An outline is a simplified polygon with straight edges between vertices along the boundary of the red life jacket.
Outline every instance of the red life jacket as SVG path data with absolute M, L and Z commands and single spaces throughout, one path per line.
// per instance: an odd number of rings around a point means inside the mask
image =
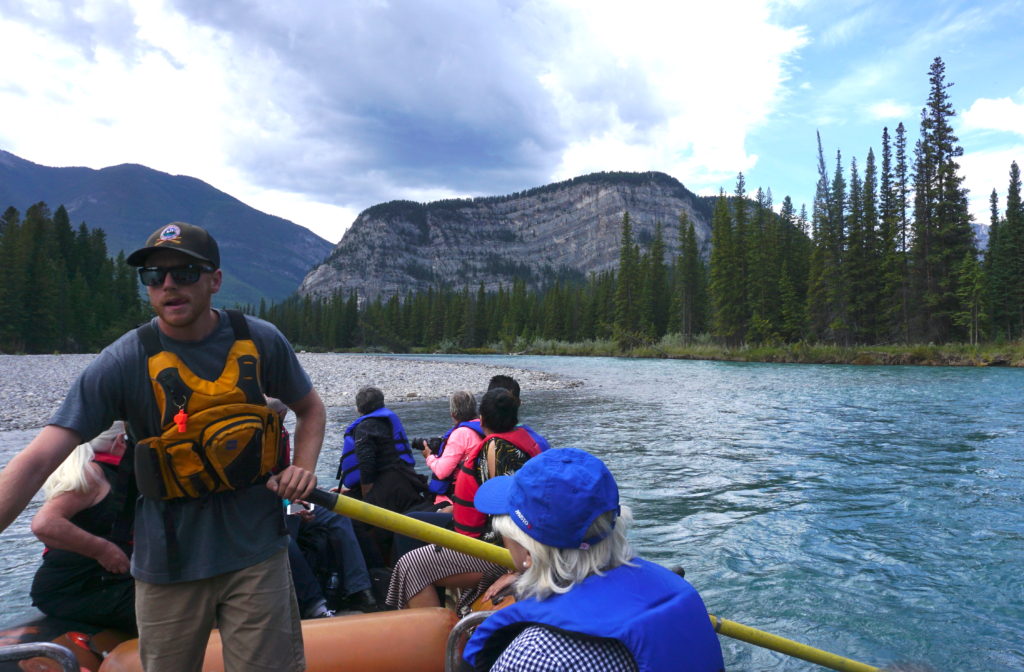
M 485 444 L 493 438 L 500 438 L 512 444 L 528 455 L 528 460 L 541 452 L 541 447 L 525 429 L 517 427 L 510 432 L 487 435 L 469 451 L 459 469 L 452 496 L 454 527 L 456 531 L 470 537 L 479 538 L 487 529 L 487 515 L 480 512 L 473 505 L 474 497 L 481 484 L 477 471 L 477 461 Z

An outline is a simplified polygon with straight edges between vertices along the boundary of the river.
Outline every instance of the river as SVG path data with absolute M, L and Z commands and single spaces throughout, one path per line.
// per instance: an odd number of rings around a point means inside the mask
M 1024 662 L 1024 371 L 1009 369 L 822 366 L 593 358 L 436 356 L 442 358 L 541 369 L 584 381 L 580 388 L 523 394 L 522 417 L 557 445 L 584 448 L 604 458 L 619 482 L 623 500 L 635 510 L 634 543 L 647 558 L 684 568 L 714 614 L 867 663 L 916 662 L 940 670 L 1019 671 Z M 8 619 L 28 614 L 26 592 L 41 548 L 28 531 L 29 512 L 1 536 L 5 554 L 0 574 L 0 609 Z M 722 637 L 729 670 L 804 670 L 810 664 Z M 432 435 L 445 429 L 446 402 L 418 402 L 396 405 L 411 435 Z M 355 415 L 352 409 L 330 409 L 330 429 L 319 467 L 321 479 L 333 478 L 341 427 Z M 35 432 L 0 432 L 0 457 L 5 463 Z

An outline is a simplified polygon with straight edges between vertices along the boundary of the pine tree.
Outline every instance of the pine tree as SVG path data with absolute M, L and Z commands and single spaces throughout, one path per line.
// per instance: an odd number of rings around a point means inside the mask
M 24 316 L 22 336 L 29 352 L 52 352 L 60 346 L 60 335 L 58 330 L 59 286 L 65 275 L 62 261 L 58 256 L 50 209 L 41 202 L 27 208 L 24 219 L 24 239 L 27 244 L 26 265 L 27 286 L 31 289 L 31 295 L 21 306 Z
M 990 224 L 987 247 L 984 257 L 985 291 L 987 308 L 986 312 L 990 322 L 991 333 L 997 339 L 1005 338 L 1009 332 L 1011 320 L 1009 306 L 1011 292 L 1006 274 L 1006 242 L 1000 233 L 1004 223 L 1000 219 L 998 193 L 994 188 L 990 195 Z
M 27 299 L 28 288 L 26 274 L 26 248 L 20 214 L 14 207 L 10 207 L 4 212 L 3 223 L 3 232 L 0 238 L 0 350 L 8 352 L 19 352 L 24 350 L 25 344 L 22 337 L 22 326 L 24 318 L 22 308 Z
M 828 293 L 829 280 L 833 269 L 828 265 L 829 253 L 829 244 L 827 238 L 829 234 L 828 215 L 829 204 L 832 198 L 819 132 L 817 136 L 818 144 L 818 178 L 812 210 L 811 226 L 813 243 L 809 261 L 809 272 L 807 296 L 807 311 L 809 336 L 814 340 L 822 340 L 827 333 L 831 309 Z
M 633 238 L 632 224 L 628 212 L 623 214 L 618 277 L 615 298 L 615 329 L 616 339 L 623 349 L 633 346 L 640 341 L 640 302 L 639 253 Z
M 878 335 L 879 298 L 881 293 L 882 267 L 878 236 L 878 216 L 876 198 L 876 171 L 873 151 L 869 149 L 863 183 L 860 180 L 855 159 L 851 164 L 848 228 L 849 233 L 846 257 L 844 262 L 849 292 L 849 310 L 852 333 L 856 343 L 874 343 Z
M 966 190 L 962 185 L 963 179 L 958 173 L 959 165 L 955 159 L 964 153 L 949 121 L 956 115 L 947 93 L 952 84 L 945 81 L 945 66 L 940 58 L 935 58 L 930 69 L 930 92 L 926 107 L 922 110 L 921 138 L 917 144 L 915 177 L 914 236 L 912 247 L 912 277 L 916 308 L 915 333 L 920 339 L 932 342 L 946 342 L 962 334 L 956 327 L 952 316 L 962 311 L 958 290 L 959 276 L 958 269 L 966 253 L 976 253 Z
M 878 313 L 876 340 L 891 341 L 903 335 L 902 323 L 902 311 L 904 276 L 904 256 L 900 248 L 900 219 L 899 196 L 893 170 L 891 142 L 887 126 L 882 134 L 882 165 L 879 194 L 878 242 L 879 276 Z
M 742 293 L 741 265 L 738 260 L 739 255 L 734 242 L 736 235 L 724 192 L 721 192 L 716 202 L 712 218 L 712 240 L 709 293 L 713 310 L 713 334 L 728 346 L 737 346 L 743 343 L 745 335 L 745 328 Z
M 706 272 L 698 247 L 694 226 L 685 213 L 679 215 L 679 253 L 675 266 L 672 310 L 675 328 L 681 335 L 685 343 L 691 342 L 693 337 L 706 329 Z
M 772 340 L 776 335 L 776 322 L 773 318 L 777 308 L 776 304 L 778 281 L 773 267 L 777 259 L 777 255 L 771 198 L 770 193 L 758 188 L 755 198 L 754 215 L 747 230 L 747 263 L 748 275 L 746 281 L 749 311 L 747 339 L 753 342 L 763 342 Z
M 973 345 L 977 345 L 979 341 L 980 328 L 986 317 L 984 311 L 985 283 L 981 265 L 973 251 L 967 251 L 957 270 L 958 279 L 957 283 L 958 309 L 953 315 L 954 323 L 967 329 L 969 342 Z
M 1000 238 L 1005 241 L 1003 244 L 1005 263 L 1004 273 L 1007 279 L 1007 334 L 1010 338 L 1019 339 L 1024 338 L 1024 204 L 1022 204 L 1022 184 L 1020 170 L 1015 160 L 1011 165 L 1006 203 L 1005 224 L 1000 232 Z
M 734 299 L 736 303 L 736 312 L 739 322 L 736 327 L 739 333 L 741 342 L 746 340 L 749 317 L 751 312 L 749 302 L 750 263 L 748 248 L 749 244 L 748 235 L 749 225 L 747 207 L 747 198 L 745 186 L 745 177 L 741 171 L 737 176 L 734 197 L 731 202 L 732 206 L 732 234 L 730 238 L 732 248 L 731 253 L 736 269 L 737 276 L 734 280 L 737 286 L 734 290 Z
M 849 342 L 848 307 L 848 290 L 844 273 L 844 264 L 846 249 L 846 182 L 843 175 L 841 151 L 836 153 L 836 166 L 831 181 L 826 170 L 819 134 L 818 141 L 818 179 L 812 217 L 814 248 L 811 258 L 811 272 L 808 291 L 808 312 L 812 337 L 845 344 Z
M 801 207 L 801 213 L 797 215 L 790 197 L 786 195 L 779 213 L 778 236 L 780 241 L 778 256 L 778 314 L 776 318 L 776 330 L 784 340 L 790 342 L 802 339 L 806 331 L 807 284 L 811 243 L 808 236 L 808 227 L 806 207 Z
M 781 319 L 779 332 L 785 342 L 795 342 L 801 339 L 806 327 L 806 301 L 800 295 L 792 279 L 788 263 L 784 263 L 780 280 L 779 290 L 781 305 Z
M 655 223 L 655 233 L 649 250 L 646 270 L 645 285 L 646 304 L 645 309 L 647 314 L 643 320 L 644 325 L 650 329 L 650 337 L 659 338 L 666 333 L 670 295 L 668 289 L 668 274 L 664 259 L 665 249 L 662 225 L 660 221 Z

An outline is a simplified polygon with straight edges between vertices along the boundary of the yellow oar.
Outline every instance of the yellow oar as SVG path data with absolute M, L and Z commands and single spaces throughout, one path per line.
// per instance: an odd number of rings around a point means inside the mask
M 510 553 L 506 549 L 349 497 L 314 489 L 307 499 L 319 506 L 328 508 L 341 515 L 423 541 L 440 545 L 511 569 L 515 569 Z M 836 655 L 813 647 L 709 614 L 716 631 L 723 635 L 811 662 L 824 667 L 842 672 L 879 672 L 879 668 Z

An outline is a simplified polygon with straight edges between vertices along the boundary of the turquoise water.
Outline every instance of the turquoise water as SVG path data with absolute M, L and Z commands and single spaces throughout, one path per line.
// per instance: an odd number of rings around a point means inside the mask
M 1024 666 L 1024 370 L 779 365 L 591 358 L 492 357 L 444 357 L 550 371 L 584 381 L 581 387 L 553 392 L 524 392 L 523 418 L 557 445 L 586 448 L 606 460 L 636 518 L 633 541 L 645 557 L 684 568 L 714 614 L 868 663 L 916 662 L 941 670 L 1017 671 Z M 25 594 L 40 548 L 28 532 L 28 514 L 3 534 L 4 560 L 0 572 L 0 611 L 9 617 L 27 613 Z M 723 637 L 727 666 L 736 670 L 805 670 L 809 664 Z M 448 410 L 445 401 L 395 405 L 412 435 L 437 434 L 444 428 Z M 330 409 L 331 428 L 318 471 L 324 480 L 333 476 L 341 425 L 353 417 L 351 409 Z M 0 455 L 5 462 L 34 433 L 0 432 Z

